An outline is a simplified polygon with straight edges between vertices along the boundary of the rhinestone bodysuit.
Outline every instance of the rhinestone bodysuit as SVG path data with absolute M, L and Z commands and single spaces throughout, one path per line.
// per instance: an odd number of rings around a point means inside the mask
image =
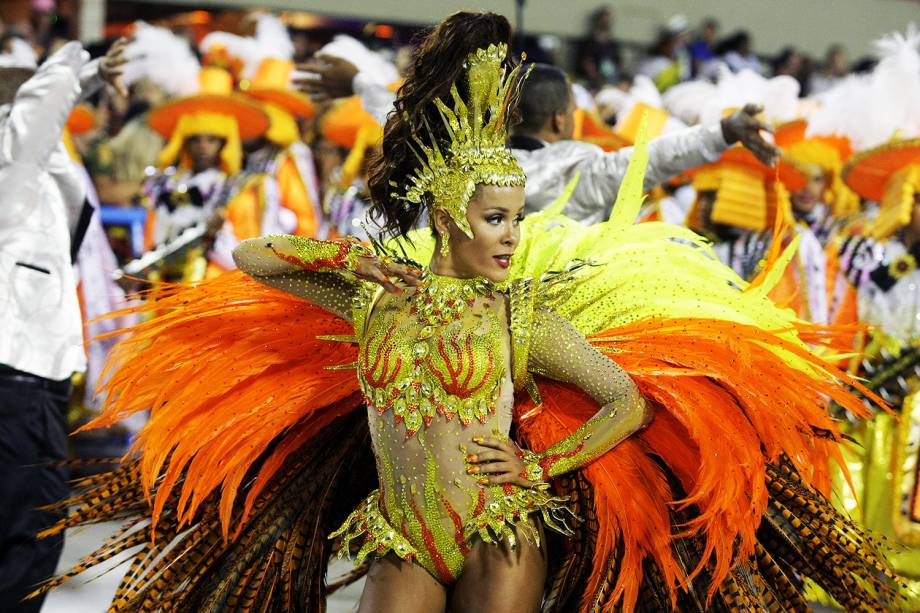
M 573 518 L 563 499 L 552 496 L 544 479 L 588 463 L 641 425 L 634 418 L 645 405 L 629 376 L 585 341 L 572 326 L 550 311 L 535 309 L 532 282 L 523 279 L 499 285 L 481 278 L 461 280 L 424 271 L 419 285 L 396 295 L 354 277 L 355 260 L 368 252 L 357 244 L 271 236 L 249 241 L 236 251 L 242 268 L 263 282 L 302 296 L 353 321 L 355 337 L 333 340 L 359 343 L 356 370 L 365 398 L 380 488 L 371 494 L 332 536 L 342 538 L 341 555 L 351 555 L 357 561 L 390 553 L 418 563 L 446 585 L 456 580 L 475 537 L 489 543 L 506 541 L 513 547 L 520 536 L 539 545 L 539 533 L 531 516 L 537 512 L 546 526 L 566 534 Z M 605 408 L 571 436 L 541 454 L 523 453 L 528 465 L 526 476 L 537 484 L 527 489 L 513 484 L 484 485 L 466 469 L 473 437 L 507 437 L 511 427 L 515 388 L 521 388 L 532 372 L 560 379 L 581 387 Z

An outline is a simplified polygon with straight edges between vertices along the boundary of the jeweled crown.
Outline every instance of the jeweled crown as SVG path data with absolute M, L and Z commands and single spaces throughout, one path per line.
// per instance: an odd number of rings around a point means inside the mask
M 466 102 L 461 98 L 456 83 L 451 86 L 452 109 L 438 98 L 435 102 L 448 133 L 449 143 L 444 151 L 426 124 L 427 142 L 414 133 L 413 138 L 417 146 L 414 150 L 422 165 L 409 177 L 403 194 L 393 192 L 392 196 L 422 206 L 426 192 L 432 195 L 434 208 L 443 208 L 469 237 L 473 235 L 466 218 L 466 210 L 477 184 L 504 186 L 523 186 L 525 181 L 524 172 L 506 145 L 508 113 L 520 87 L 520 65 L 509 71 L 503 64 L 508 50 L 506 44 L 492 44 L 470 54 L 465 63 L 469 90 Z

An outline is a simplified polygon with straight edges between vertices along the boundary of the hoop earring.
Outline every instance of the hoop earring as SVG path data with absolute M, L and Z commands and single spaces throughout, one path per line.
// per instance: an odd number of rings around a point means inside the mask
M 450 256 L 449 237 L 449 233 L 445 232 L 440 236 L 441 240 L 440 247 L 439 251 L 441 256 L 446 258 Z

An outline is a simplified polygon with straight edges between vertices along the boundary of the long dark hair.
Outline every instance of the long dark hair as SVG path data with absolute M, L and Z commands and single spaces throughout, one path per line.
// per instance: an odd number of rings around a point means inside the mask
M 379 222 L 383 235 L 395 237 L 404 235 L 413 228 L 422 212 L 422 207 L 393 198 L 391 193 L 403 191 L 407 179 L 419 166 L 419 162 L 412 150 L 412 135 L 417 133 L 424 142 L 428 140 L 425 121 L 441 144 L 446 143 L 446 132 L 433 101 L 439 98 L 452 107 L 450 88 L 456 82 L 462 97 L 466 94 L 464 62 L 469 54 L 477 49 L 500 43 L 510 44 L 511 26 L 504 16 L 488 12 L 479 13 L 459 12 L 452 15 L 427 32 L 415 52 L 412 64 L 403 84 L 398 91 L 394 110 L 388 117 L 384 130 L 382 151 L 370 160 L 368 185 L 372 201 L 371 215 Z

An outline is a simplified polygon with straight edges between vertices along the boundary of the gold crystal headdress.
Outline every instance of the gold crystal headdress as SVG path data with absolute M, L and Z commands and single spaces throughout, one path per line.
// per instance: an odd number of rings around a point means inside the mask
M 523 186 L 525 181 L 524 173 L 505 143 L 507 132 L 507 114 L 520 86 L 520 65 L 509 71 L 503 65 L 508 50 L 505 44 L 492 44 L 470 54 L 465 63 L 469 87 L 467 102 L 462 99 L 455 83 L 451 88 L 452 110 L 438 98 L 435 103 L 447 129 L 449 144 L 443 151 L 427 124 L 428 144 L 415 133 L 413 138 L 418 147 L 415 152 L 421 163 L 420 168 L 408 178 L 404 194 L 394 193 L 393 197 L 422 206 L 426 192 L 432 195 L 432 206 L 446 211 L 465 234 L 473 238 L 466 216 L 466 210 L 477 184 L 504 186 Z

